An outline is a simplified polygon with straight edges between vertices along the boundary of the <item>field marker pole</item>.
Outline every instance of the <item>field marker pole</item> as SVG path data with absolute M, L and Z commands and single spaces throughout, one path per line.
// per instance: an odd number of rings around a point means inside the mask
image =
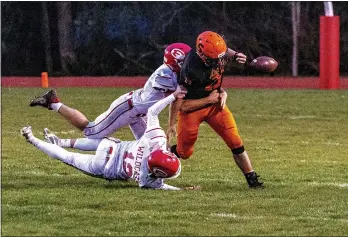
M 41 77 L 42 87 L 44 88 L 48 88 L 48 74 L 47 72 L 43 72 L 41 73 Z
M 334 16 L 332 4 L 331 2 L 324 2 L 325 16 L 320 16 L 320 81 L 319 85 L 320 89 L 340 89 L 339 60 L 340 27 L 339 16 Z

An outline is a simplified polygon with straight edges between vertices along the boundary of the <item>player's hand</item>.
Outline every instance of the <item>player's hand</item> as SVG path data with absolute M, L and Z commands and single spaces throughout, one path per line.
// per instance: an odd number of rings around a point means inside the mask
M 184 190 L 191 190 L 200 191 L 201 190 L 201 186 L 197 185 L 198 186 L 195 185 L 193 186 L 184 187 Z
M 178 85 L 175 92 L 173 92 L 174 97 L 177 99 L 183 99 L 187 93 L 187 90 L 185 88 Z
M 166 133 L 167 139 L 167 143 L 168 145 L 171 141 L 176 135 L 176 126 L 171 126 L 169 127 L 168 128 Z
M 245 55 L 242 53 L 236 53 L 234 56 L 235 61 L 238 63 L 243 64 L 245 63 L 247 59 L 246 55 Z
M 218 102 L 219 102 L 220 92 L 219 94 L 218 90 L 213 90 L 209 95 L 208 97 L 209 103 L 214 104 Z
M 226 104 L 227 96 L 227 95 L 226 91 L 224 91 L 220 93 L 219 97 L 220 101 L 220 105 L 223 110 Z

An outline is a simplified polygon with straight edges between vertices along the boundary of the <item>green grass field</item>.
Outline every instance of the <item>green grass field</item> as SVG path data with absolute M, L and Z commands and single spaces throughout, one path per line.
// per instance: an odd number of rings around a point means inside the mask
M 177 179 L 168 180 L 168 184 L 179 186 L 201 185 L 202 191 L 181 191 L 177 192 L 140 190 L 134 182 L 111 182 L 90 177 L 56 160 L 50 158 L 26 142 L 19 132 L 24 125 L 32 125 L 35 136 L 42 138 L 43 128 L 47 127 L 63 138 L 83 136 L 81 132 L 71 126 L 56 113 L 40 108 L 29 108 L 28 103 L 31 98 L 44 92 L 43 88 L 2 88 L 2 155 L 2 201 L 2 236 L 10 236 L 193 236 L 348 236 L 348 91 L 228 89 L 228 105 L 234 115 L 246 147 L 256 171 L 261 175 L 266 187 L 262 190 L 249 190 L 242 174 L 232 159 L 231 152 L 209 126 L 202 124 L 194 154 L 190 159 L 182 162 L 182 173 Z M 65 103 L 82 111 L 91 120 L 107 109 L 113 100 L 130 89 L 102 88 L 62 88 L 57 91 Z M 125 128 L 114 134 L 120 139 L 133 140 L 130 130 Z M 161 114 L 162 127 L 167 128 L 168 109 Z

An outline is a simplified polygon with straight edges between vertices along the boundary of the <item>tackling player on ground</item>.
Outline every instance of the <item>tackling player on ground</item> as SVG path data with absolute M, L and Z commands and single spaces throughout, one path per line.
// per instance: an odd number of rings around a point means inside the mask
M 194 150 L 194 144 L 197 140 L 199 125 L 203 122 L 207 122 L 222 138 L 231 150 L 236 163 L 243 173 L 248 183 L 249 187 L 254 188 L 263 187 L 263 183 L 258 181 L 258 176 L 254 171 L 247 153 L 244 148 L 243 143 L 238 131 L 236 123 L 232 114 L 226 105 L 227 94 L 222 87 L 222 82 L 225 66 L 231 58 L 243 65 L 246 61 L 246 56 L 233 50 L 228 48 L 223 38 L 217 33 L 210 31 L 206 31 L 199 35 L 196 42 L 196 49 L 190 51 L 186 57 L 183 64 L 178 84 L 184 86 L 187 90 L 187 94 L 184 99 L 180 99 L 171 105 L 169 120 L 169 127 L 167 131 L 168 140 L 176 131 L 175 126 L 178 113 L 177 136 L 177 145 L 172 146 L 171 151 L 183 159 L 188 159 L 192 154 Z
M 149 78 L 143 88 L 127 93 L 121 96 L 112 103 L 107 111 L 98 116 L 94 121 L 89 121 L 84 114 L 79 111 L 61 103 L 55 90 L 51 90 L 42 96 L 35 98 L 30 102 L 30 106 L 41 106 L 55 111 L 63 116 L 71 124 L 82 131 L 87 138 L 99 139 L 112 134 L 119 129 L 125 126 L 129 126 L 135 138 L 138 139 L 143 135 L 146 128 L 146 115 L 149 108 L 158 101 L 174 92 L 177 86 L 177 77 L 180 72 L 180 68 L 186 55 L 192 48 L 184 43 L 173 43 L 166 48 L 164 54 L 164 62 Z M 54 143 L 62 147 L 84 149 L 87 145 L 88 140 L 80 139 L 59 139 L 57 136 Z M 46 129 L 45 134 L 50 133 Z
M 179 176 L 181 171 L 181 165 L 179 159 L 172 153 L 167 151 L 167 141 L 165 133 L 160 126 L 158 116 L 163 109 L 177 98 L 183 98 L 186 93 L 178 86 L 175 92 L 169 96 L 159 101 L 149 108 L 147 119 L 147 125 L 145 133 L 139 140 L 135 141 L 122 142 L 117 139 L 109 137 L 101 139 L 91 139 L 85 138 L 89 143 L 89 150 L 96 150 L 95 155 L 70 152 L 54 144 L 42 141 L 34 136 L 30 126 L 22 128 L 21 133 L 29 143 L 33 145 L 51 157 L 57 159 L 90 175 L 110 180 L 135 180 L 141 188 L 145 188 L 169 190 L 182 190 L 182 188 L 171 186 L 163 183 L 165 178 L 175 178 Z M 195 190 L 199 189 L 199 186 L 185 187 L 184 189 Z

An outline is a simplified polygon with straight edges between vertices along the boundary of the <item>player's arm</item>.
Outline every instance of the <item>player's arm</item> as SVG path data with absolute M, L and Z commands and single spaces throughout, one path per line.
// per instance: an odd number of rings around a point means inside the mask
M 184 189 L 180 188 L 166 184 L 163 184 L 159 189 L 163 190 L 167 190 L 176 191 L 182 190 Z
M 229 48 L 228 48 L 227 52 L 227 56 L 230 57 L 237 62 L 241 64 L 244 64 L 246 61 L 247 57 L 243 53 L 237 52 Z
M 210 104 L 214 104 L 218 102 L 219 102 L 220 92 L 219 94 L 218 90 L 213 90 L 208 97 L 203 98 L 199 99 L 194 99 L 184 100 L 182 103 L 180 110 L 184 112 L 187 112 L 202 108 L 203 107 L 206 105 Z
M 168 144 L 172 138 L 176 136 L 176 120 L 178 112 L 180 109 L 182 105 L 183 101 L 183 99 L 177 99 L 171 103 L 169 109 L 168 128 L 166 133 L 167 139 Z
M 142 186 L 141 187 L 141 188 L 148 189 L 165 190 L 172 191 L 189 190 L 201 190 L 201 187 L 199 186 L 190 186 L 182 188 L 177 187 L 173 186 L 163 183 L 163 181 L 161 178 L 161 182 L 158 182 L 159 178 L 158 180 L 157 178 L 155 182 L 151 182 L 146 185 Z
M 223 110 L 226 104 L 227 97 L 227 93 L 221 86 L 219 90 L 219 95 L 220 105 Z
M 155 127 L 160 127 L 158 116 L 161 111 L 168 105 L 177 99 L 183 99 L 186 94 L 188 92 L 182 89 L 178 86 L 176 89 L 176 91 L 174 92 L 169 96 L 157 102 L 148 109 L 147 118 L 147 129 Z
M 151 86 L 156 90 L 161 91 L 167 93 L 172 93 L 176 90 L 177 84 L 173 82 L 175 81 L 176 83 L 176 77 L 175 73 L 171 72 L 171 73 L 160 71 L 154 78 L 152 81 Z
M 173 186 L 165 184 L 163 184 L 163 186 L 159 189 L 166 190 L 176 190 L 174 191 L 183 190 L 201 190 L 201 187 L 199 186 L 190 186 L 182 188 L 180 188 Z

